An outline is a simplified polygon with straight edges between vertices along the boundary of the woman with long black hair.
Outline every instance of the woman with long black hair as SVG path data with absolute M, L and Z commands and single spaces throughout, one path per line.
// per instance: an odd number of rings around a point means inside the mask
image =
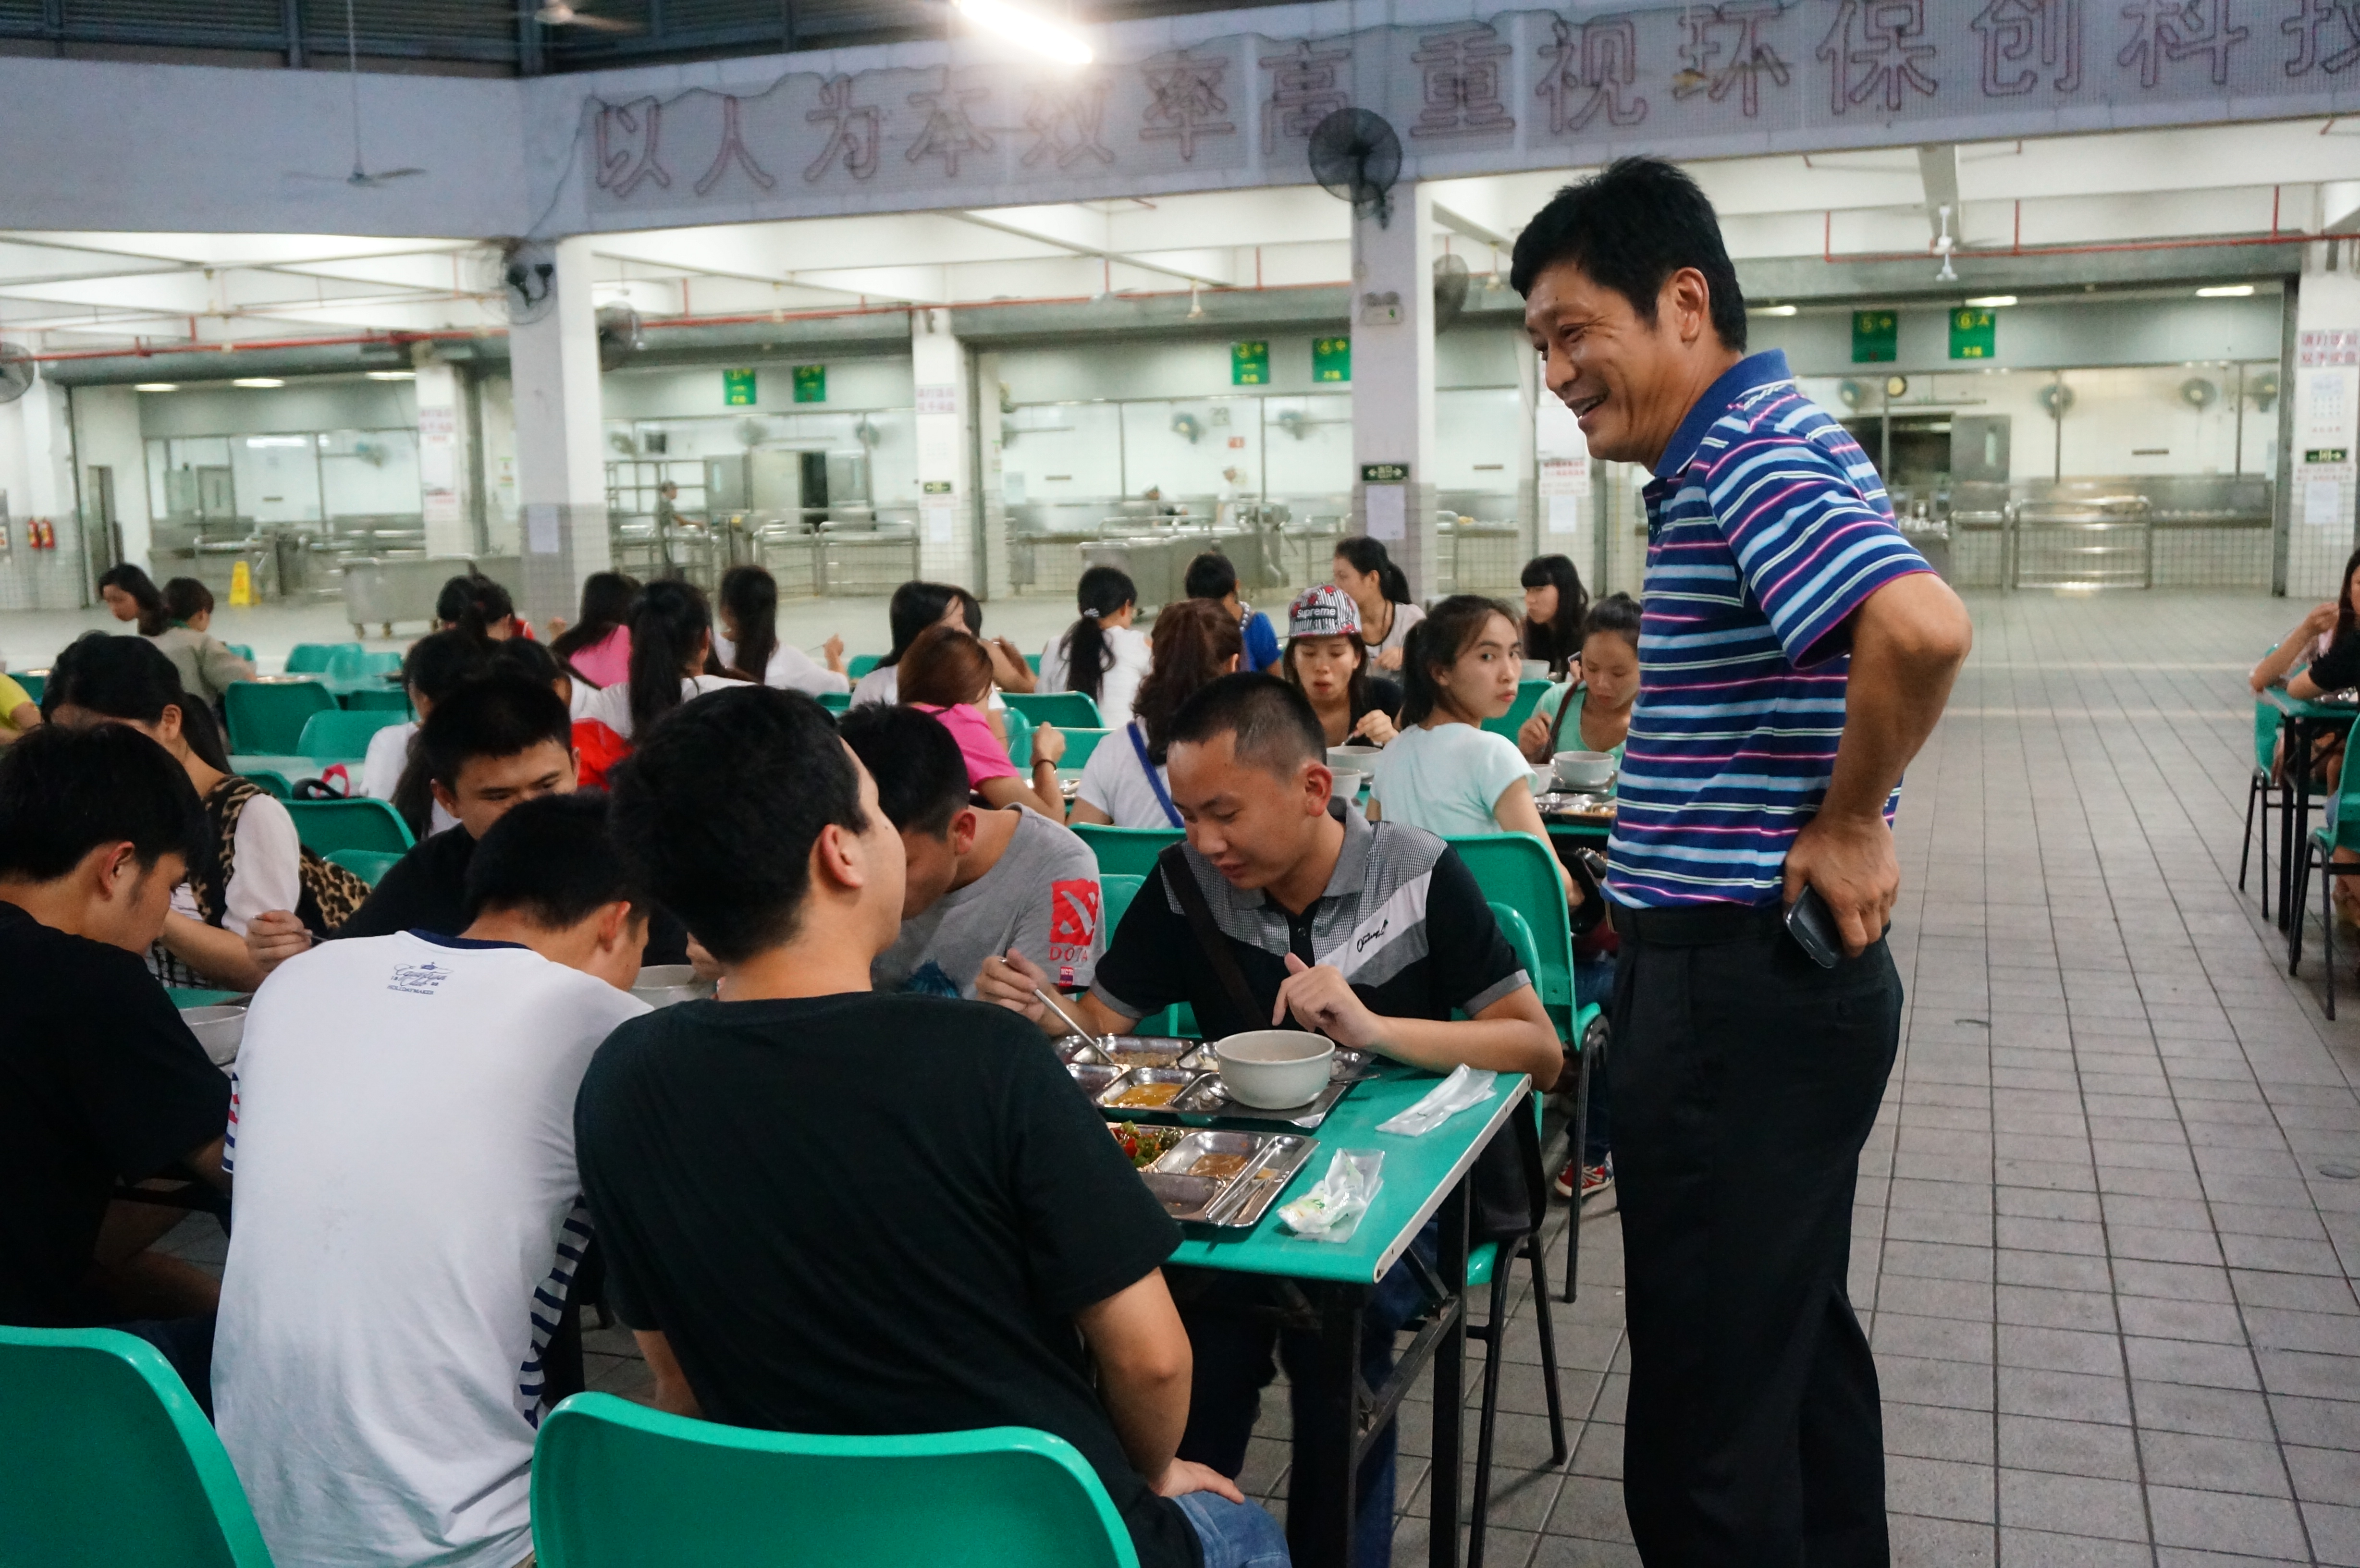
M 601 689 L 584 703 L 579 718 L 603 724 L 624 741 L 632 741 L 687 701 L 704 693 L 749 682 L 705 672 L 712 644 L 712 616 L 702 592 L 685 580 L 665 579 L 648 583 L 636 600 L 628 622 L 632 644 L 628 681 Z
M 840 635 L 831 637 L 822 649 L 828 662 L 824 669 L 800 649 L 781 643 L 776 629 L 778 594 L 775 580 L 766 569 L 756 565 L 739 565 L 726 572 L 720 584 L 718 610 L 721 626 L 715 633 L 707 672 L 730 676 L 776 688 L 798 690 L 813 695 L 849 692 L 852 683 L 845 671 L 844 643 Z
M 1163 606 L 1156 620 L 1153 666 L 1129 713 L 1093 751 L 1086 764 L 1070 820 L 1075 822 L 1133 828 L 1172 829 L 1183 825 L 1169 795 L 1166 759 L 1173 721 L 1185 702 L 1210 682 L 1238 669 L 1244 650 L 1240 622 L 1215 599 L 1187 598 Z
M 1551 680 L 1563 680 L 1579 661 L 1590 599 L 1573 561 L 1560 553 L 1536 557 L 1525 564 L 1520 577 L 1525 609 L 1522 628 L 1523 658 L 1547 663 Z
M 554 618 L 551 623 L 556 633 L 550 648 L 575 680 L 600 688 L 627 680 L 630 643 L 627 623 L 631 605 L 641 587 L 637 580 L 622 572 L 604 572 L 591 574 L 583 583 L 579 620 L 570 626 Z
M 110 568 L 99 577 L 97 585 L 100 595 L 118 622 L 136 622 L 138 634 L 154 638 L 168 630 L 172 620 L 161 592 L 143 569 L 126 561 Z
M 1065 632 L 1043 648 L 1037 688 L 1042 692 L 1074 691 L 1092 697 L 1106 725 L 1118 726 L 1128 721 L 1142 683 L 1153 664 L 1149 638 L 1134 628 L 1138 594 L 1131 578 L 1119 568 L 1098 564 L 1083 572 L 1076 593 L 1080 615 Z
M 1383 542 L 1362 536 L 1341 539 L 1335 548 L 1331 580 L 1352 598 L 1360 614 L 1360 637 L 1378 669 L 1401 670 L 1408 634 L 1424 617 L 1424 612 L 1414 603 L 1404 572 L 1392 561 Z

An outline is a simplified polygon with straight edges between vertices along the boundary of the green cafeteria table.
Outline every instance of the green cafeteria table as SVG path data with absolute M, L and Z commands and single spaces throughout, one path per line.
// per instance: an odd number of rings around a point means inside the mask
M 1311 1134 L 1320 1146 L 1251 1232 L 1231 1239 L 1219 1228 L 1191 1225 L 1168 1263 L 1282 1278 L 1298 1286 L 1320 1318 L 1320 1355 L 1334 1376 L 1329 1384 L 1352 1389 L 1349 1409 L 1338 1403 L 1314 1430 L 1296 1429 L 1286 1529 L 1297 1568 L 1347 1568 L 1353 1559 L 1351 1538 L 1358 1463 L 1428 1360 L 1434 1367 L 1429 1561 L 1434 1568 L 1454 1568 L 1459 1560 L 1468 1215 L 1467 1178 L 1480 1152 L 1504 1127 L 1536 1139 L 1531 1115 L 1511 1116 L 1525 1101 L 1530 1081 L 1523 1074 L 1501 1074 L 1489 1099 L 1417 1137 L 1378 1132 L 1377 1126 L 1414 1104 L 1441 1082 L 1434 1073 L 1387 1062 L 1377 1077 L 1353 1086 Z M 1439 1258 L 1427 1284 L 1437 1310 L 1406 1348 L 1383 1388 L 1367 1390 L 1360 1379 L 1361 1310 L 1380 1279 L 1403 1258 L 1428 1219 L 1441 1216 Z M 1278 1210 L 1324 1177 L 1336 1150 L 1382 1150 L 1385 1157 L 1377 1198 L 1349 1241 L 1329 1244 L 1294 1236 L 1279 1223 Z M 1224 1119 L 1215 1125 L 1241 1130 L 1286 1130 L 1269 1122 Z
M 2360 715 L 2360 704 L 2351 701 L 2297 700 L 2278 685 L 2262 691 L 2256 701 L 2278 711 L 2283 717 L 2283 757 L 2307 758 L 2318 738 L 2325 734 L 2347 732 Z M 2312 800 L 2311 769 L 2307 765 L 2291 768 L 2296 795 L 2294 809 L 2281 812 L 2280 909 L 2279 928 L 2289 931 L 2290 953 L 2300 913 L 2292 909 L 2293 891 Z

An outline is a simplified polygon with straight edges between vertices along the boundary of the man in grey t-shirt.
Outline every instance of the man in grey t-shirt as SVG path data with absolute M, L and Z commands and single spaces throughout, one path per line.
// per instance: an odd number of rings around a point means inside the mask
M 1030 809 L 987 810 L 971 805 L 965 763 L 956 742 L 937 720 L 910 708 L 869 705 L 850 710 L 838 724 L 841 736 L 877 780 L 880 805 L 901 836 L 908 860 L 903 922 L 899 939 L 872 964 L 872 979 L 879 990 L 911 990 L 975 999 L 977 976 L 985 959 L 1015 949 L 1037 964 L 1064 990 L 1087 989 L 1105 944 L 1103 905 L 1096 857 L 1077 834 Z

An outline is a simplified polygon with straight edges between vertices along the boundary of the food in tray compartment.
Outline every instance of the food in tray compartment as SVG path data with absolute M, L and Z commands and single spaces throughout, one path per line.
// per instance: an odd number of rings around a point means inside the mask
M 1142 1108 L 1159 1108 L 1169 1105 L 1186 1085 L 1181 1083 L 1149 1082 L 1132 1084 L 1107 1103 L 1118 1107 Z
M 1196 1160 L 1188 1168 L 1188 1174 L 1218 1180 L 1237 1175 L 1245 1169 L 1251 1157 L 1241 1153 L 1208 1153 Z
M 1126 1121 L 1109 1125 L 1109 1131 L 1130 1158 L 1135 1168 L 1143 1168 L 1166 1153 L 1186 1133 L 1185 1128 L 1145 1127 Z

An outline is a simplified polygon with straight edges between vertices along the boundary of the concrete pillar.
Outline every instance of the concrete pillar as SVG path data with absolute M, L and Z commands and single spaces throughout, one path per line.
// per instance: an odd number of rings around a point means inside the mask
M 429 356 L 418 364 L 413 386 L 416 392 L 420 471 L 426 545 L 429 555 L 442 557 L 474 554 L 475 534 L 471 525 L 471 463 L 466 390 L 454 366 Z
M 976 477 L 973 472 L 974 431 L 970 357 L 963 343 L 953 332 L 948 310 L 921 308 L 911 312 L 912 375 L 915 391 L 915 430 L 921 575 L 929 579 L 960 583 L 985 597 L 991 588 L 976 549 Z
M 2355 545 L 2355 458 L 2360 458 L 2360 278 L 2355 278 L 2360 239 L 2309 245 L 2296 299 L 2292 351 L 2280 375 L 2285 397 L 2278 466 L 2280 526 L 2286 544 L 2284 589 L 2289 595 L 2311 599 L 2334 599 L 2344 561 Z
M 1382 225 L 1373 212 L 1354 218 L 1351 351 L 1354 461 L 1352 517 L 1354 529 L 1382 540 L 1408 577 L 1414 595 L 1422 600 L 1446 589 L 1449 562 L 1439 555 L 1433 462 L 1437 448 L 1435 400 L 1436 365 L 1431 279 L 1435 250 L 1432 192 L 1420 182 L 1405 180 L 1393 188 L 1389 220 Z M 1361 476 L 1372 465 L 1390 465 L 1404 476 L 1371 484 Z
M 582 580 L 610 566 L 601 427 L 600 375 L 591 280 L 591 240 L 576 236 L 552 245 L 554 307 L 538 321 L 511 328 L 509 342 L 514 391 L 515 463 L 523 563 L 519 599 L 530 619 L 574 615 Z

